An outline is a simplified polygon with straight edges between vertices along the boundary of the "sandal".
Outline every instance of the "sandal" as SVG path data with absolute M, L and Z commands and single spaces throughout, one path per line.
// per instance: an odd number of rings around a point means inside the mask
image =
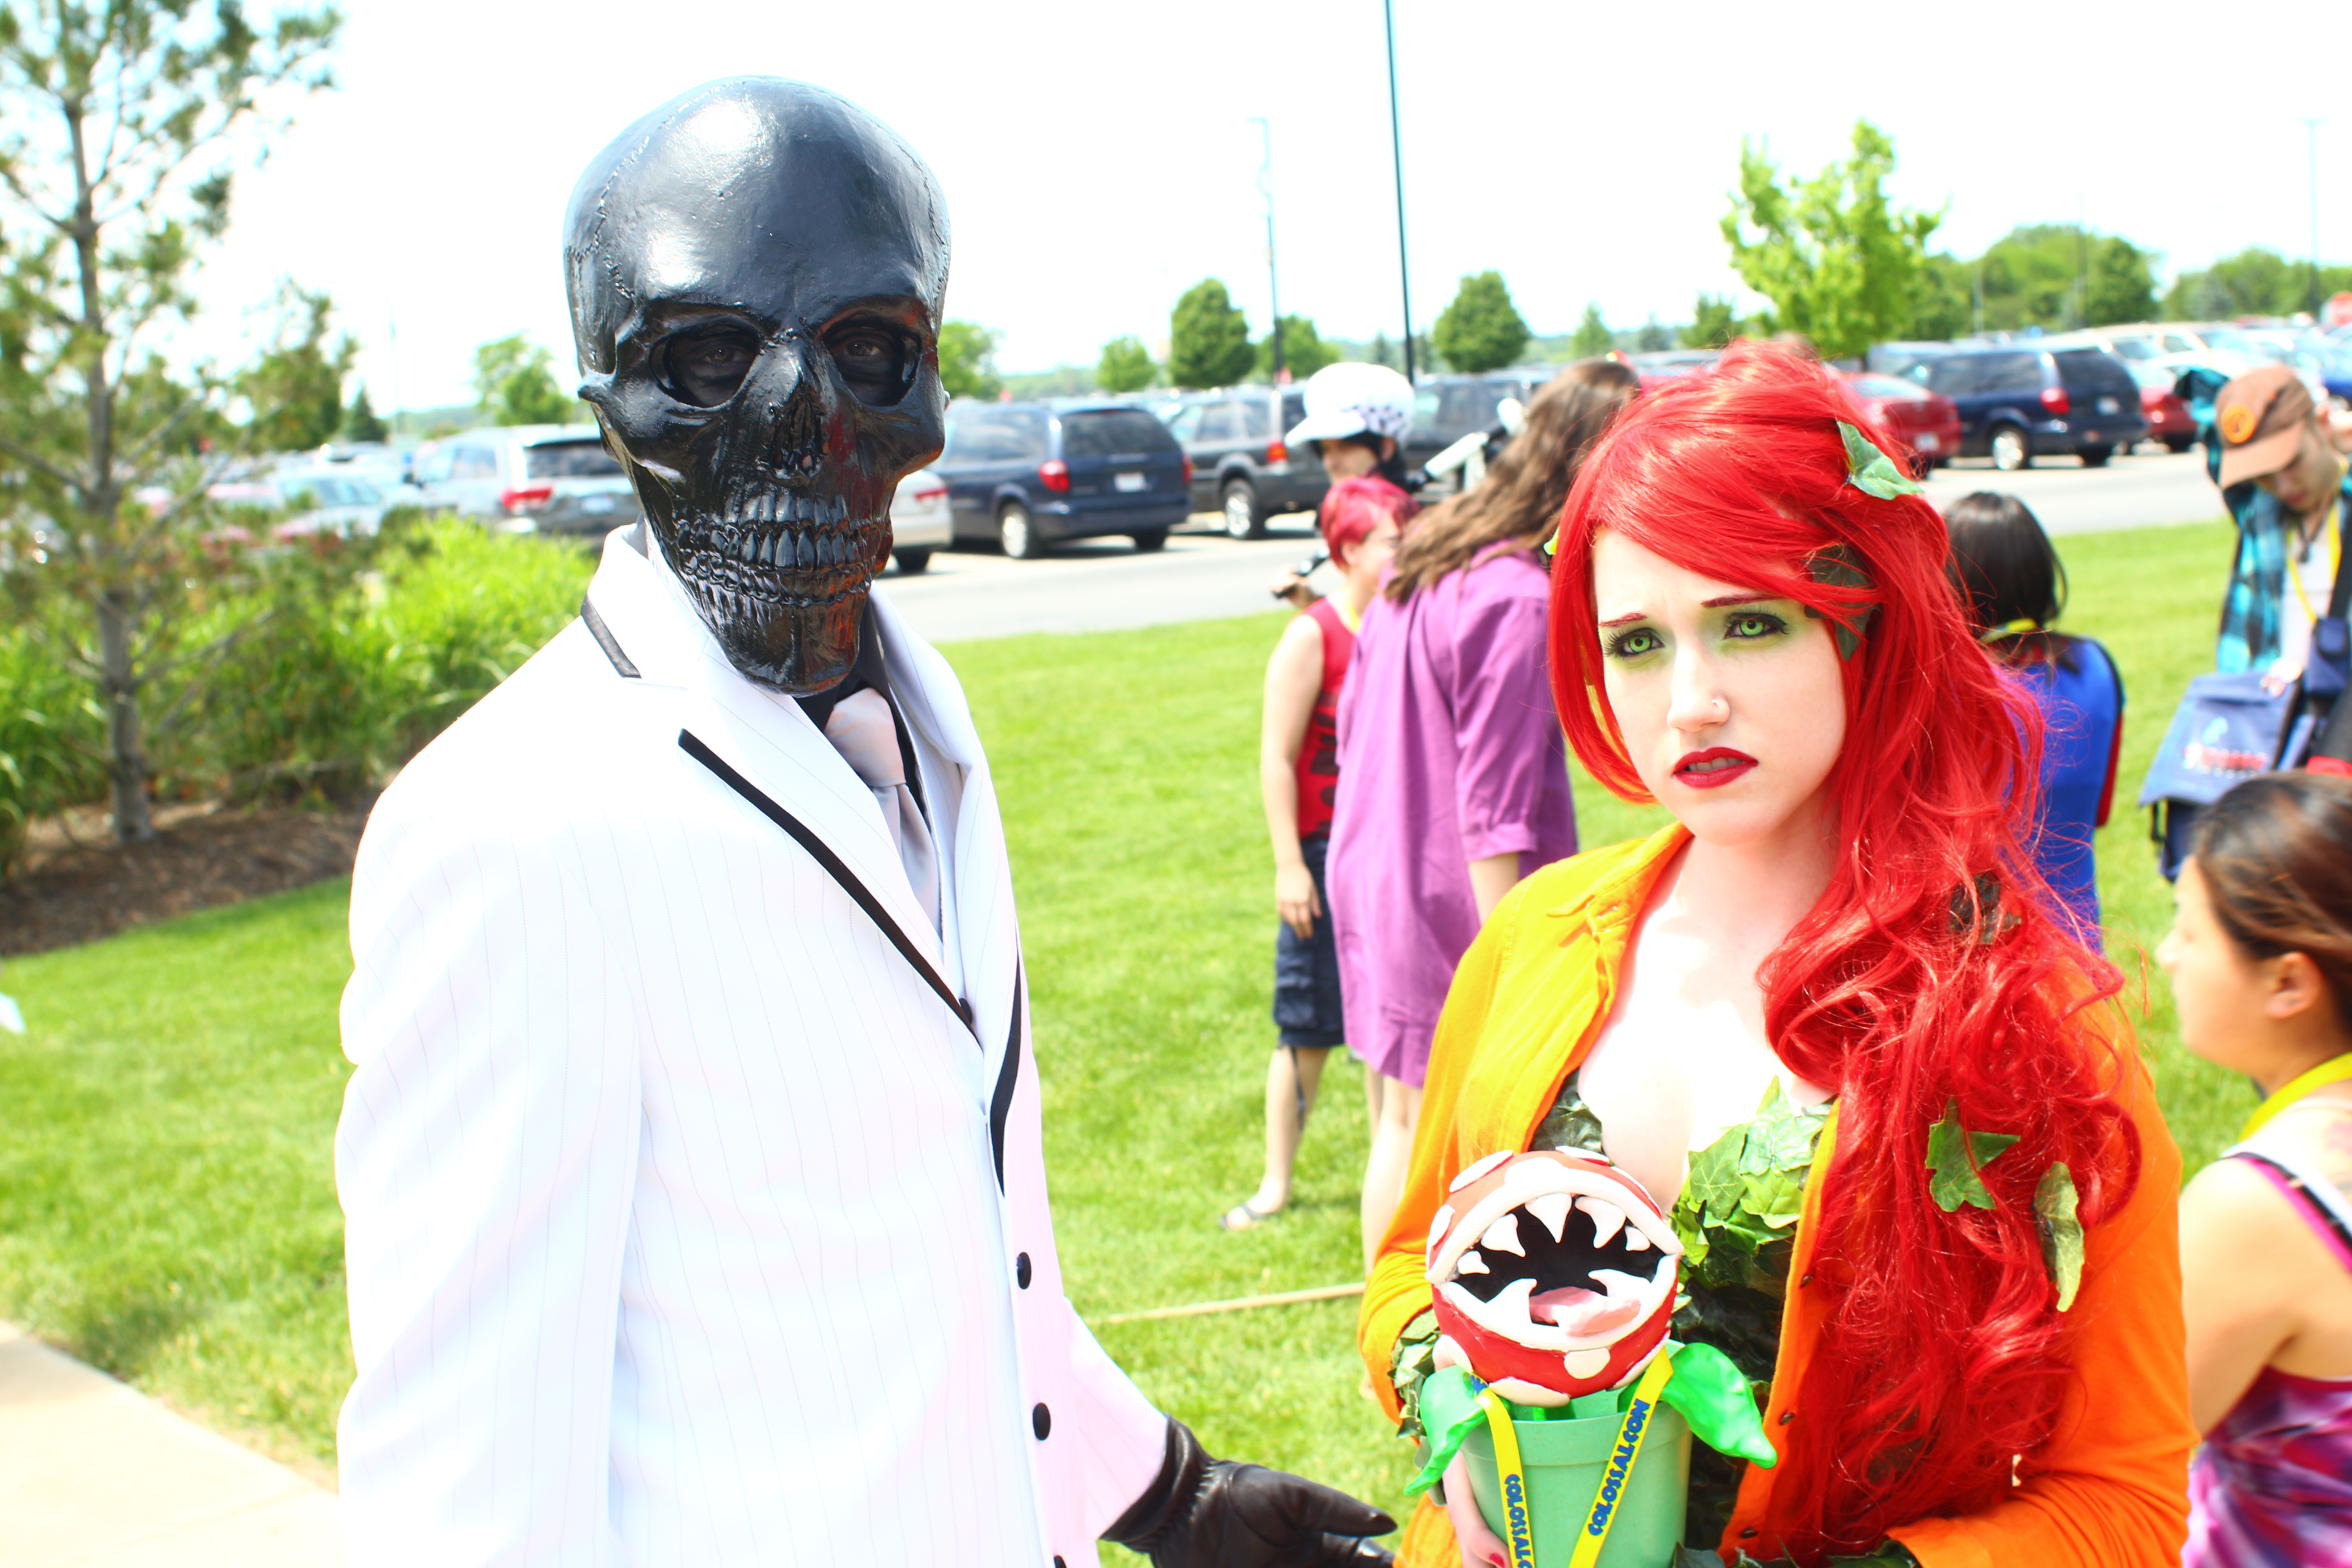
M 1221 1216 L 1219 1222 L 1222 1228 L 1229 1232 L 1241 1232 L 1254 1228 L 1273 1219 L 1282 1212 L 1280 1208 L 1263 1210 L 1256 1208 L 1249 1201 L 1245 1200 L 1234 1205 Z

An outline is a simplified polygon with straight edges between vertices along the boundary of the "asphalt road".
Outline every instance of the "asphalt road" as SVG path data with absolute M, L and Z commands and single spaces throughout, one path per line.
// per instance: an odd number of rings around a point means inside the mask
M 1312 516 L 1297 514 L 1273 520 L 1271 538 L 1247 542 L 1227 540 L 1204 515 L 1155 554 L 1138 554 L 1123 537 L 1073 542 L 1042 560 L 1023 563 L 973 548 L 936 553 L 923 576 L 884 578 L 882 591 L 924 637 L 940 643 L 1030 633 L 1104 630 L 1244 615 L 1276 608 L 1265 588 L 1276 573 L 1304 557 L 1315 545 Z M 2002 489 L 2023 499 L 2053 535 L 2212 520 L 2223 511 L 2199 452 L 2118 458 L 2103 469 L 2084 469 L 2072 459 L 2049 459 L 2031 470 L 2001 475 L 1982 460 L 1966 460 L 1936 473 L 1927 485 L 1930 499 L 1941 507 L 1975 489 Z

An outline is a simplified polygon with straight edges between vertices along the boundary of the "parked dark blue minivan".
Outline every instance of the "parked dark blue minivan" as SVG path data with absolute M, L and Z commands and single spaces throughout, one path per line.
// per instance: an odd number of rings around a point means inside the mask
M 1058 540 L 1125 533 L 1139 552 L 1160 549 L 1171 527 L 1186 520 L 1192 510 L 1190 461 L 1161 421 L 1143 408 L 1122 405 L 982 403 L 959 400 L 949 406 L 946 450 L 930 469 L 948 482 L 957 540 L 997 540 L 1010 557 L 1034 559 Z
M 2037 455 L 2077 455 L 2085 467 L 2097 467 L 2147 437 L 2147 427 L 2137 383 L 2122 359 L 2096 348 L 2036 349 L 2022 342 L 1982 348 L 1966 347 L 1915 364 L 1907 374 L 1954 402 L 1961 420 L 1961 456 L 1990 456 L 2000 470 L 2029 468 Z

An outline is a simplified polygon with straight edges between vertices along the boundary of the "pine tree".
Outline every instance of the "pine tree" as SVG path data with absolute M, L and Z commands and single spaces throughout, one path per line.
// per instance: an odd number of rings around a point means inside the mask
M 1174 385 L 1190 388 L 1212 388 L 1237 384 L 1249 374 L 1255 360 L 1244 313 L 1231 303 L 1229 293 L 1221 280 L 1213 278 L 1202 279 L 1181 297 L 1172 311 L 1168 377 Z
M 1157 378 L 1158 369 L 1142 342 L 1130 334 L 1111 340 L 1104 345 L 1095 377 L 1100 391 L 1122 395 L 1150 387 Z
M 1531 331 L 1516 309 L 1499 271 L 1490 270 L 1462 278 L 1455 296 L 1432 327 L 1433 344 L 1450 368 L 1468 374 L 1477 374 L 1504 368 L 1517 362 L 1531 337 Z
M 1596 301 L 1589 303 L 1570 342 L 1570 354 L 1580 359 L 1607 354 L 1614 349 L 1614 336 L 1604 322 Z
M 373 412 L 365 385 L 362 384 L 357 389 L 343 421 L 341 434 L 345 440 L 355 443 L 382 443 L 387 438 L 388 431 L 385 422 Z

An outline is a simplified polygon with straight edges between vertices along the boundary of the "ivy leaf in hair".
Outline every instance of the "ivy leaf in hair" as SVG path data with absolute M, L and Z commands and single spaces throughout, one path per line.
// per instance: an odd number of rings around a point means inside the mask
M 1837 588 L 1867 590 L 1873 585 L 1853 549 L 1843 544 L 1832 544 L 1813 552 L 1806 560 L 1807 574 L 1818 584 Z M 1832 626 L 1841 661 L 1850 660 L 1860 645 L 1861 637 L 1866 636 L 1877 609 L 1874 605 L 1863 608 L 1852 628 L 1841 621 Z M 1805 612 L 1810 618 L 1827 619 L 1822 610 L 1808 605 Z
M 1840 420 L 1837 425 L 1843 441 L 1849 463 L 1849 482 L 1867 493 L 1881 499 L 1895 499 L 1900 496 L 1924 494 L 1923 487 L 1900 470 L 1891 458 L 1853 425 Z
M 2079 1197 L 2066 1163 L 2054 1162 L 2037 1185 L 2034 1206 L 2045 1261 L 2057 1292 L 2056 1310 L 2063 1313 L 2073 1304 L 2080 1286 L 2084 1257 L 2084 1231 L 2078 1216 Z
M 2021 1140 L 2017 1135 L 1963 1131 L 1956 1097 L 1948 1101 L 1947 1114 L 1930 1129 L 1925 1164 L 1936 1173 L 1931 1181 L 1931 1197 L 1948 1214 L 1967 1205 L 1992 1210 L 1996 1204 L 1979 1173 L 1981 1168 Z

